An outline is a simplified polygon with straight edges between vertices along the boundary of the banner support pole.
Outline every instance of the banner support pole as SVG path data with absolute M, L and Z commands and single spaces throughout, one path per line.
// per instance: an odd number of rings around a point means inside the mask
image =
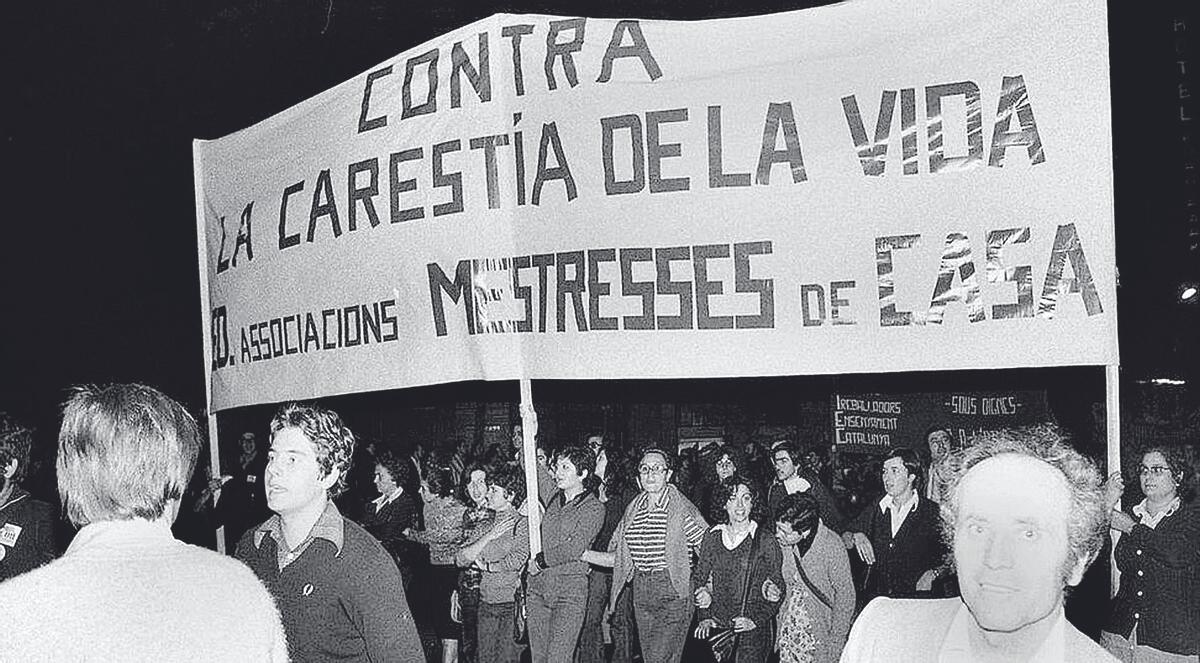
M 1110 475 L 1115 472 L 1121 472 L 1120 403 L 1119 365 L 1105 365 L 1106 383 L 1106 412 L 1107 426 L 1106 430 L 1107 460 L 1107 474 Z M 1110 598 L 1115 596 L 1119 588 L 1120 572 L 1116 564 L 1115 555 L 1115 548 L 1120 536 L 1120 532 L 1109 529 L 1112 534 L 1112 549 L 1110 553 Z M 1119 501 L 1115 508 L 1120 508 Z
M 520 390 L 520 409 L 522 422 L 523 444 L 523 464 L 527 493 L 526 501 L 529 530 L 529 546 L 531 558 L 541 552 L 542 546 L 540 527 L 541 523 L 541 505 L 538 487 L 536 450 L 537 416 L 533 402 L 530 379 L 524 378 L 519 380 Z
M 207 435 L 209 443 L 210 480 L 221 476 L 219 448 L 219 433 L 216 413 L 212 412 L 212 390 L 210 368 L 213 363 L 212 338 L 210 334 L 210 314 L 208 310 L 210 294 L 207 265 L 207 238 L 204 208 L 205 200 L 203 174 L 200 151 L 201 140 L 193 141 L 193 158 L 194 186 L 196 198 L 196 226 L 201 325 L 203 370 L 202 374 L 205 393 L 204 412 L 207 418 Z M 218 526 L 215 531 L 217 551 L 225 555 L 224 526 Z M 211 493 L 214 507 L 221 494 L 221 487 Z

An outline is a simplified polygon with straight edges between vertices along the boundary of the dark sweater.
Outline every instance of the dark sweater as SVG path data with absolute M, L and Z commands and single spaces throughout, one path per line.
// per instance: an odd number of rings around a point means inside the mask
M 237 557 L 248 565 L 266 586 L 276 603 L 282 618 L 291 659 L 298 662 L 348 661 L 370 663 L 397 662 L 423 663 L 425 659 L 396 565 L 380 544 L 360 526 L 343 518 L 344 538 L 340 554 L 332 541 L 316 538 L 301 555 L 280 572 L 275 538 L 263 535 L 259 547 L 254 546 L 254 528 L 244 534 L 237 548 Z
M 864 595 L 866 600 L 879 596 L 898 598 L 917 598 L 916 584 L 921 575 L 929 570 L 941 568 L 946 556 L 946 547 L 942 540 L 938 504 L 920 496 L 917 505 L 906 517 L 894 538 L 891 532 L 891 513 L 881 511 L 878 498 L 870 502 L 853 522 L 849 524 L 848 531 L 864 533 L 871 542 L 876 560 L 867 579 Z
M 403 534 L 405 529 L 418 529 L 420 517 L 420 508 L 414 497 L 407 490 L 376 513 L 374 504 L 367 505 L 362 523 L 363 527 L 380 542 L 393 558 L 404 576 L 409 577 L 421 556 L 422 550 L 421 545 L 407 539 Z
M 54 539 L 55 518 L 53 508 L 48 504 L 34 499 L 24 490 L 15 487 L 6 504 L 0 506 L 0 581 L 17 576 L 53 560 L 55 556 Z M 16 541 L 9 542 L 13 536 Z
M 1154 529 L 1139 523 L 1129 533 L 1122 536 L 1115 548 L 1115 561 L 1121 573 L 1120 589 L 1113 603 L 1113 611 L 1105 630 L 1128 638 L 1136 622 L 1138 626 L 1137 643 L 1174 654 L 1193 655 L 1200 653 L 1200 576 L 1200 508 L 1194 503 L 1182 506 L 1172 515 L 1164 517 Z
M 768 578 L 781 590 L 786 586 L 781 571 L 782 560 L 780 547 L 764 527 L 759 527 L 755 536 L 748 536 L 731 551 L 723 543 L 721 530 L 715 527 L 705 534 L 692 581 L 697 588 L 711 581 L 712 604 L 706 609 L 699 609 L 696 614 L 699 620 L 712 618 L 722 627 L 730 627 L 733 617 L 744 616 L 752 620 L 758 628 L 766 629 L 780 607 L 780 602 L 766 602 L 761 587 Z M 745 576 L 745 569 L 749 570 L 750 589 L 746 597 L 745 611 L 741 610 Z

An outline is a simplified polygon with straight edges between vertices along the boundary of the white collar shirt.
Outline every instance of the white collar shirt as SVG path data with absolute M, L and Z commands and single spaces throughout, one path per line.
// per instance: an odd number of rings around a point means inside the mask
M 910 498 L 905 504 L 897 505 L 893 497 L 889 494 L 885 495 L 879 502 L 881 513 L 891 512 L 891 518 L 890 522 L 892 537 L 896 536 L 900 528 L 907 517 L 916 507 L 919 501 L 919 497 L 917 491 L 913 490 Z
M 400 496 L 403 492 L 403 487 L 398 486 L 394 491 L 386 495 L 382 495 L 374 500 L 373 501 L 375 508 L 375 513 L 377 513 Z
M 1154 530 L 1158 523 L 1165 518 L 1171 516 L 1177 511 L 1181 504 L 1180 498 L 1177 495 L 1167 507 L 1161 510 L 1156 514 L 1150 514 L 1148 509 L 1147 500 L 1143 499 L 1139 504 L 1134 506 L 1132 510 L 1134 514 L 1139 517 L 1139 522 Z

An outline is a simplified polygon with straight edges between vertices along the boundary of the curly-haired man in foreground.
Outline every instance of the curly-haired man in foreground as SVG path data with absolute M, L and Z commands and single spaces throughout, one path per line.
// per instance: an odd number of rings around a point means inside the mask
M 868 605 L 853 628 L 841 661 L 845 663 L 906 660 L 927 661 L 1056 661 L 1092 663 L 1116 660 L 1066 621 L 1062 607 L 1066 588 L 1077 585 L 1101 547 L 1107 521 L 1100 474 L 1092 462 L 1077 452 L 1049 425 L 1019 429 L 979 433 L 966 448 L 946 458 L 939 474 L 944 479 L 942 513 L 963 597 L 934 600 L 877 599 Z

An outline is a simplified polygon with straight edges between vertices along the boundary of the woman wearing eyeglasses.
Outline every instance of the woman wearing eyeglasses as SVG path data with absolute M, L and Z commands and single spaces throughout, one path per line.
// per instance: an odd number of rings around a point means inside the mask
M 609 600 L 609 612 L 614 611 L 621 588 L 629 582 L 644 663 L 679 663 L 694 609 L 691 582 L 691 553 L 700 546 L 708 526 L 698 509 L 671 483 L 673 458 L 666 452 L 655 448 L 643 451 L 638 467 L 638 479 L 642 492 L 630 503 L 611 540 L 610 551 L 613 555 L 614 587 Z
M 1101 637 L 1101 644 L 1122 662 L 1200 661 L 1200 543 L 1200 513 L 1193 499 L 1192 470 L 1180 448 L 1153 447 L 1144 452 L 1139 469 L 1140 487 L 1145 498 L 1127 513 L 1113 509 L 1111 519 L 1111 529 L 1123 533 L 1113 552 L 1121 577 L 1119 592 L 1114 600 L 1112 613 Z M 1114 507 L 1121 497 L 1124 487 L 1120 473 L 1110 476 L 1106 489 L 1109 505 Z

